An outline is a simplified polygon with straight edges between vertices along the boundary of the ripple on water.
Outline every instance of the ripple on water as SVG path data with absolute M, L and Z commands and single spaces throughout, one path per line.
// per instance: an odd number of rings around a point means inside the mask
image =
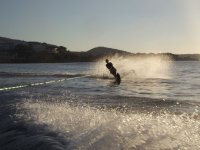
M 28 121 L 32 121 L 36 124 L 41 125 L 45 124 L 48 129 L 56 132 L 65 137 L 68 144 L 64 146 L 67 149 L 134 149 L 150 149 L 154 150 L 159 149 L 199 149 L 200 147 L 199 140 L 200 142 L 200 122 L 198 119 L 194 119 L 195 114 L 189 115 L 185 113 L 178 115 L 172 114 L 165 112 L 155 113 L 125 113 L 117 111 L 113 109 L 108 110 L 104 109 L 98 109 L 88 106 L 74 106 L 64 102 L 39 102 L 27 101 L 19 106 L 20 109 L 26 110 L 27 111 L 15 115 Z

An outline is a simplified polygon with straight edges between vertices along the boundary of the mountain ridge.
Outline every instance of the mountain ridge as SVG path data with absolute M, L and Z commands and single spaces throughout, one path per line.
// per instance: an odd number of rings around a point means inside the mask
M 105 47 L 101 46 L 95 47 L 89 50 L 80 52 L 73 51 L 69 51 L 66 47 L 62 46 L 58 46 L 56 45 L 39 42 L 30 42 L 8 38 L 0 37 L 0 63 L 23 63 L 36 62 L 34 63 L 43 62 L 82 62 L 95 61 L 101 58 L 107 57 L 111 57 L 115 55 L 122 56 L 124 56 L 136 58 L 141 57 L 139 58 L 156 57 L 162 57 L 162 59 L 170 60 L 175 61 L 199 61 L 200 59 L 200 54 L 183 54 L 161 53 L 133 53 L 118 49 Z

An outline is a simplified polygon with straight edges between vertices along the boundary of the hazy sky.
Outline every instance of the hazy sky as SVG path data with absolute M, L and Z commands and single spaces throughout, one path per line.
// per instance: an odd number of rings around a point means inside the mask
M 66 46 L 69 50 L 78 51 L 85 51 L 97 46 L 103 46 L 120 49 L 133 52 L 162 52 L 185 53 L 200 53 L 200 0 L 0 0 L 0 36 L 24 40 L 31 41 L 47 42 L 53 44 Z

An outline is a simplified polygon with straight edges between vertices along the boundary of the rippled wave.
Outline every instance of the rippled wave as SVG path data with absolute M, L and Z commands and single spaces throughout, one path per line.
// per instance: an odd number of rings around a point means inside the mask
M 156 99 L 116 96 L 102 96 L 80 95 L 75 94 L 66 91 L 65 93 L 59 96 L 50 96 L 40 93 L 36 96 L 32 97 L 30 92 L 14 95 L 16 100 L 14 102 L 11 96 L 6 97 L 5 95 L 2 97 L 11 101 L 5 101 L 0 108 L 1 121 L 0 128 L 0 146 L 2 150 L 11 149 L 69 149 L 146 149 L 150 150 L 171 149 L 198 149 L 200 146 L 199 142 L 200 138 L 199 103 L 188 101 L 172 101 L 174 100 L 165 101 L 161 99 Z M 18 100 L 17 95 L 19 96 L 19 98 L 24 100 Z M 184 108 L 191 111 L 187 112 Z M 27 94 L 30 94 L 28 99 Z

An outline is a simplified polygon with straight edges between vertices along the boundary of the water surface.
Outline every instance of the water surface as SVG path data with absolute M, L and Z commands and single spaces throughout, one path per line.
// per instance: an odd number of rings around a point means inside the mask
M 200 149 L 199 139 L 200 140 L 199 102 L 200 94 L 198 87 L 200 86 L 199 74 L 200 62 L 172 62 L 166 67 L 161 65 L 160 67 L 148 63 L 138 66 L 132 65 L 129 69 L 121 67 L 116 63 L 114 63 L 123 80 L 120 85 L 114 84 L 113 78 L 106 69 L 103 63 L 69 63 L 47 64 L 0 64 L 0 99 L 1 103 L 0 112 L 1 117 L 0 134 L 0 145 L 1 149 L 80 149 L 181 149 Z

